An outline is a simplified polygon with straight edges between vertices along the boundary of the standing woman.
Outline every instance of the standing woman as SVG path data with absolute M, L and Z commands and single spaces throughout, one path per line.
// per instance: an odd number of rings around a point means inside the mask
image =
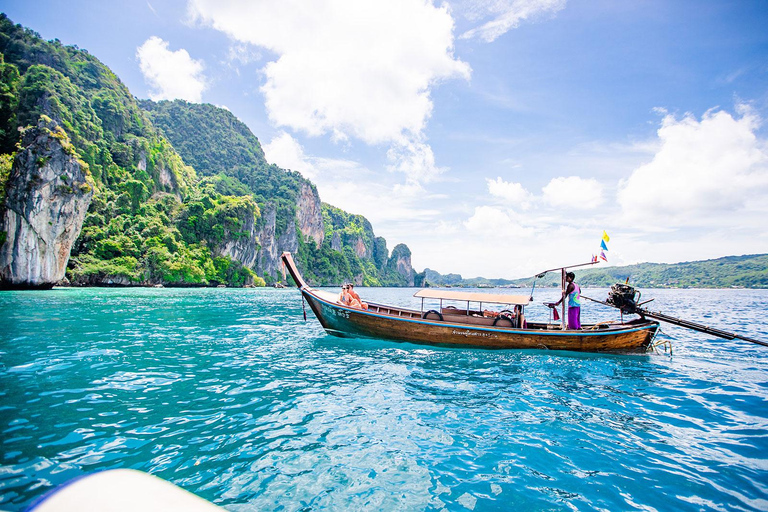
M 549 306 L 554 307 L 558 305 L 567 297 L 568 301 L 568 316 L 567 329 L 581 329 L 580 316 L 580 309 L 581 303 L 580 292 L 580 288 L 574 281 L 576 275 L 572 272 L 568 272 L 566 275 L 566 288 L 563 292 L 563 295 L 559 301 Z

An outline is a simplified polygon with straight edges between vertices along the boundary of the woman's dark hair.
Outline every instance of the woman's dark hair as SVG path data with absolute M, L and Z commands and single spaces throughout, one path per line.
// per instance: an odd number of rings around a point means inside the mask
M 572 272 L 568 272 L 567 274 L 566 272 L 566 277 L 570 277 L 571 279 L 575 279 L 575 274 Z

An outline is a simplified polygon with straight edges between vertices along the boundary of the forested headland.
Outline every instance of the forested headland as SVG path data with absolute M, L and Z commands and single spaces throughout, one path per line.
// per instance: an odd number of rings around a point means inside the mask
M 365 285 L 413 285 L 418 276 L 412 271 L 409 248 L 399 244 L 389 253 L 385 239 L 375 236 L 371 224 L 362 216 L 350 214 L 321 202 L 315 186 L 299 174 L 268 163 L 257 137 L 227 109 L 178 101 L 157 103 L 137 100 L 114 73 L 86 50 L 44 39 L 0 14 L 0 211 L 0 280 L 7 287 L 47 287 L 60 282 L 78 285 L 260 286 L 283 280 L 279 256 L 282 251 L 293 252 L 311 284 L 332 284 L 349 281 Z

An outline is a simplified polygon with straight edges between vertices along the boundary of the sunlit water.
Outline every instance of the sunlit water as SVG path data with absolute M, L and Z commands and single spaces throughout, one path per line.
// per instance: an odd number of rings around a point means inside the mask
M 452 349 L 327 336 L 313 317 L 303 321 L 301 300 L 297 290 L 163 289 L 58 289 L 45 292 L 2 292 L 0 300 L 0 510 L 21 510 L 50 489 L 75 477 L 110 468 L 133 468 L 153 473 L 230 510 L 635 510 L 768 510 L 768 348 L 737 341 L 720 340 L 675 327 L 662 328 L 673 349 L 647 355 L 604 355 L 541 351 Z M 768 291 L 730 290 L 651 290 L 653 309 L 768 340 Z M 360 289 L 363 298 L 421 307 L 409 289 Z M 547 310 L 540 303 L 557 298 L 554 290 L 538 290 L 528 318 L 546 320 Z M 616 319 L 615 311 L 590 302 L 584 305 L 583 321 Z M 604 299 L 607 290 L 587 290 L 585 294 Z

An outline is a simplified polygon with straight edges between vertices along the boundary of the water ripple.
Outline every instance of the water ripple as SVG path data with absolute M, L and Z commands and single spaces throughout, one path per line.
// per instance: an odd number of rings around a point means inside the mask
M 304 323 L 296 290 L 63 289 L 37 293 L 15 292 L 0 294 L 3 330 L 0 340 L 0 509 L 18 511 L 39 495 L 73 477 L 103 469 L 126 467 L 152 472 L 231 510 L 375 509 L 444 510 L 574 509 L 623 510 L 768 509 L 768 407 L 768 353 L 758 346 L 715 340 L 673 327 L 664 329 L 673 340 L 674 355 L 622 356 L 522 351 L 450 350 L 368 340 L 340 339 L 326 336 L 315 320 Z M 728 301 L 736 306 L 706 320 L 755 337 L 764 336 L 768 293 L 760 291 L 660 291 L 657 309 L 698 319 Z M 405 304 L 413 302 L 407 290 L 364 290 L 374 300 Z M 589 309 L 586 316 L 606 313 Z

